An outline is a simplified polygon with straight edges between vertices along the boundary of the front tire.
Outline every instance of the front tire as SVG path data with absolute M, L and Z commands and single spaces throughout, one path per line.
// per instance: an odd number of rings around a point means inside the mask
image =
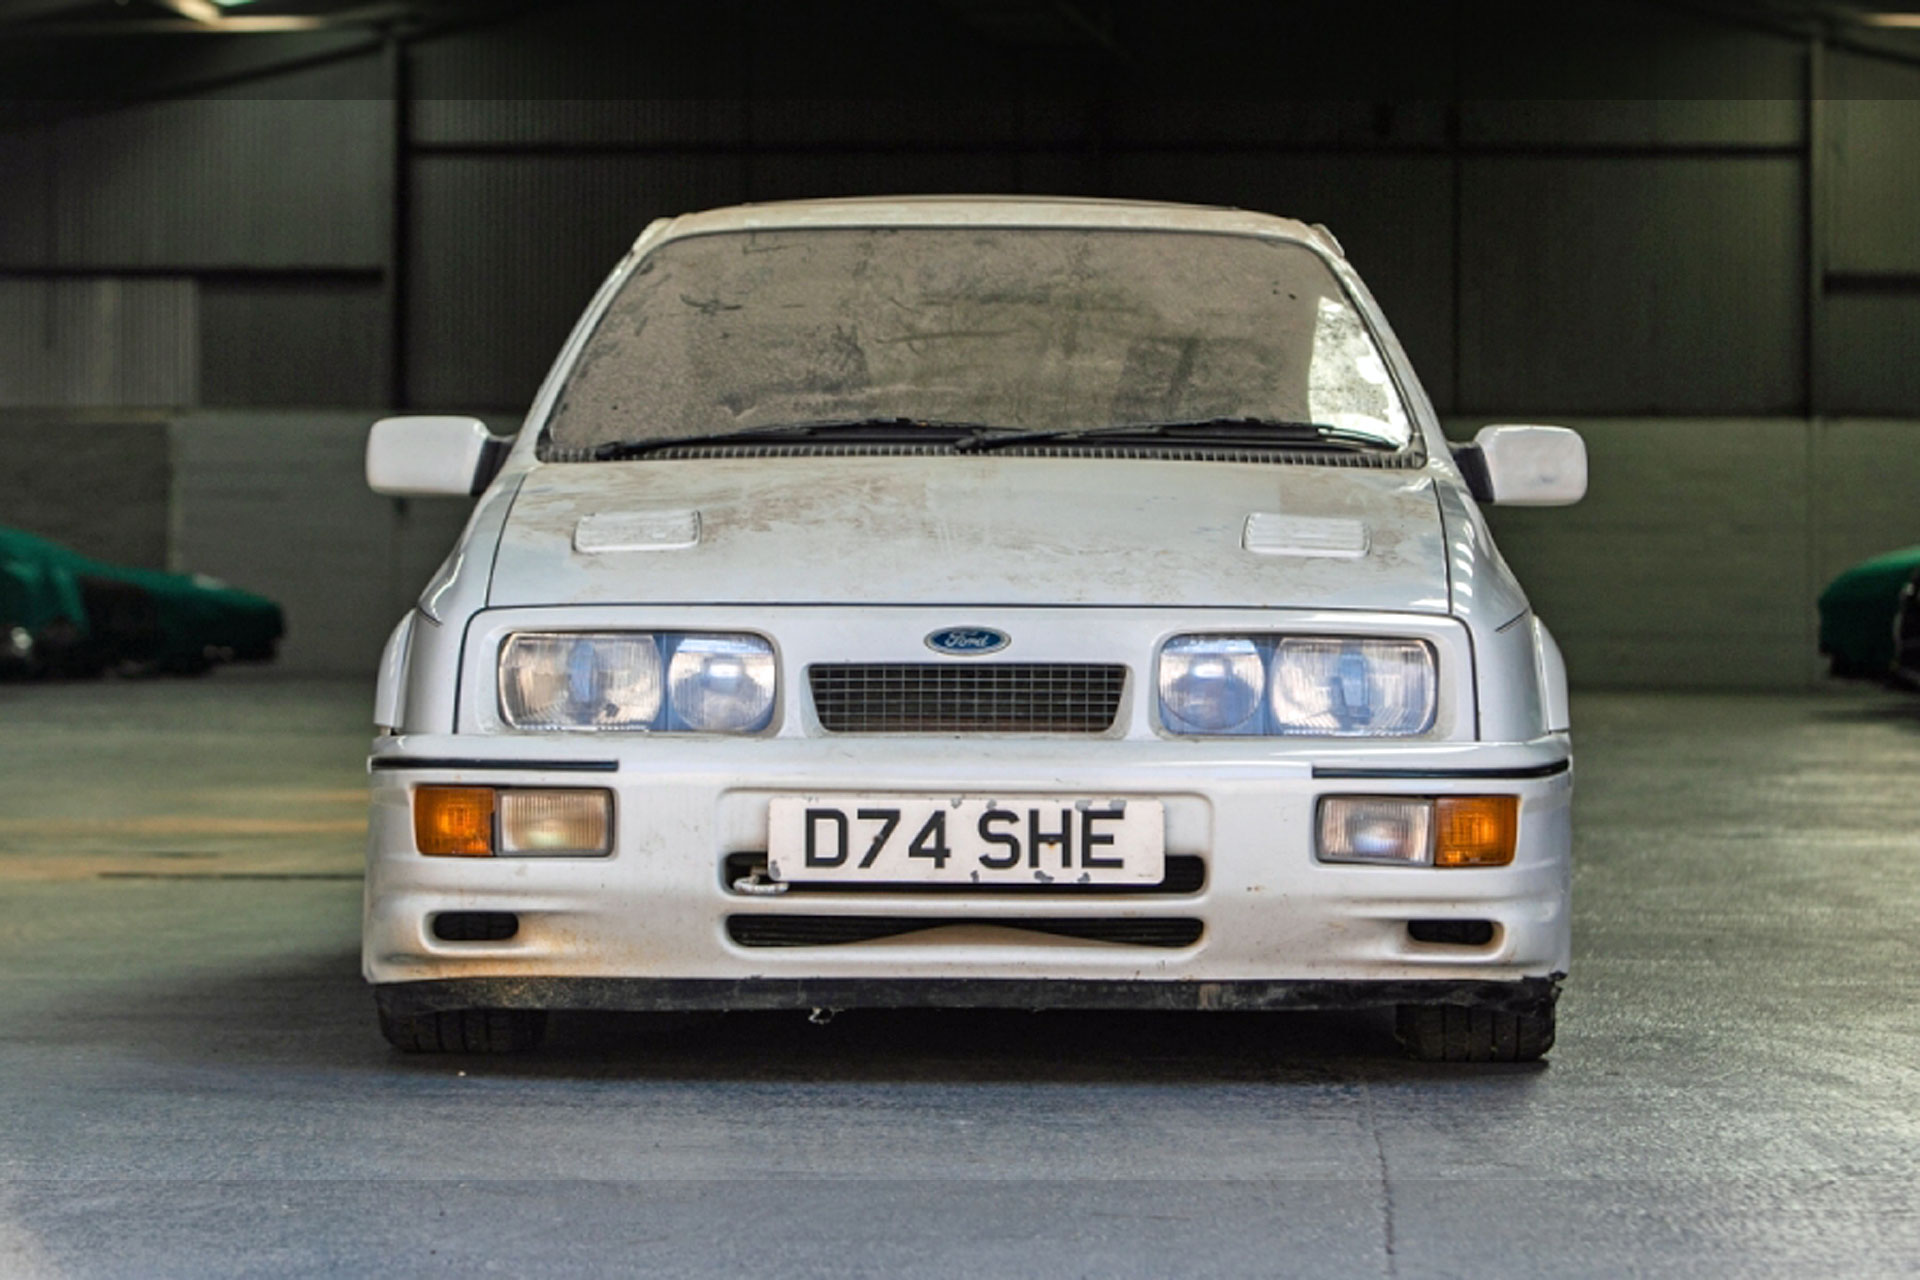
M 511 1009 L 472 1009 L 407 1013 L 389 1009 L 383 1000 L 377 1004 L 381 1033 L 394 1048 L 407 1053 L 424 1054 L 441 1053 L 496 1054 L 522 1052 L 536 1048 L 546 1036 L 546 1011 Z
M 1527 1062 L 1539 1060 L 1552 1048 L 1555 1038 L 1555 1004 L 1550 1001 L 1530 1011 L 1512 1012 L 1470 1006 L 1405 1004 L 1397 1007 L 1396 1035 L 1411 1057 L 1426 1062 Z

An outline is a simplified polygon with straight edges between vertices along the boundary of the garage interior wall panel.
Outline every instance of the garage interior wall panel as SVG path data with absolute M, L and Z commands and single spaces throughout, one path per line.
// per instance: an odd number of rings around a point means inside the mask
M 364 484 L 364 446 L 371 415 L 354 412 L 244 412 L 201 412 L 177 418 L 172 425 L 174 568 L 208 573 L 278 601 L 286 612 L 287 632 L 278 667 L 291 672 L 371 672 L 390 628 L 397 622 L 456 537 L 470 504 L 463 500 L 420 500 L 403 503 L 372 494 Z
M 768 12 L 747 18 L 749 0 L 711 0 L 695 5 L 647 5 L 641 22 L 632 0 L 572 0 L 563 4 L 530 5 L 512 19 L 432 35 L 409 43 L 409 75 L 414 99 L 462 104 L 421 119 L 428 126 L 423 141 L 543 141 L 542 132 L 523 130 L 542 121 L 587 124 L 591 131 L 557 135 L 574 142 L 623 140 L 606 126 L 630 119 L 629 100 L 739 102 L 752 91 L 746 52 L 752 33 L 793 5 L 762 6 Z
M 1542 6 L 1535 0 L 1475 0 L 1457 6 L 1459 72 L 1462 97 L 1490 102 L 1559 100 L 1570 104 L 1564 121 L 1584 116 L 1601 137 L 1615 129 L 1576 104 L 1622 100 L 1717 103 L 1789 102 L 1805 94 L 1804 40 L 1699 5 L 1669 3 L 1664 0 L 1587 0 L 1577 5 Z M 1721 112 L 1720 108 L 1702 107 L 1695 119 L 1706 120 Z M 1756 108 L 1725 108 L 1726 119 Z
M 1017 145 L 1034 139 L 1019 98 L 981 102 L 924 98 L 888 99 L 864 96 L 822 96 L 793 100 L 756 99 L 750 103 L 752 137 L 756 146 L 811 150 L 844 149 L 855 152 L 881 145 L 910 151 L 919 147 L 950 148 L 965 146 L 988 148 Z M 1086 134 L 1077 128 L 1071 134 L 1038 140 L 1072 143 L 1085 140 Z M 1058 116 L 1042 118 L 1062 123 Z M 1068 120 L 1069 129 L 1081 122 Z
M 1305 221 L 1324 223 L 1335 231 L 1348 257 L 1377 296 L 1436 404 L 1448 404 L 1454 399 L 1452 162 L 1444 155 L 1320 155 L 1296 152 L 1164 152 L 1116 154 L 1110 165 L 1116 186 L 1149 197 L 1284 211 Z
M 1827 283 L 1818 330 L 1823 408 L 1832 413 L 1902 414 L 1920 402 L 1920 234 L 1920 163 L 1920 69 L 1875 58 L 1835 53 L 1830 60 L 1831 100 L 1824 104 L 1828 161 L 1823 213 L 1827 225 L 1823 266 Z
M 1794 148 L 1803 145 L 1805 114 L 1797 83 L 1779 98 L 1734 100 L 1698 97 L 1639 99 L 1548 98 L 1540 99 L 1475 99 L 1462 104 L 1460 135 L 1469 146 L 1568 148 Z
M 113 563 L 156 569 L 167 568 L 170 513 L 168 498 L 171 475 L 167 422 L 163 416 L 0 409 L 0 447 L 7 459 L 7 483 L 0 487 L 0 525 L 36 534 Z
M 43 266 L 51 262 L 54 231 L 54 158 L 51 128 L 39 127 L 0 132 L 0 174 L 4 179 L 5 194 L 0 197 L 0 265 Z
M 1815 593 L 1846 567 L 1870 556 L 1901 547 L 1920 546 L 1920 446 L 1920 422 L 1900 419 L 1840 419 L 1823 419 L 1812 424 L 1811 474 L 1814 509 L 1820 516 L 1813 535 L 1811 590 Z
M 409 396 L 415 406 L 524 410 L 585 303 L 644 226 L 656 216 L 744 199 L 741 166 L 735 157 L 698 155 L 518 156 L 422 155 L 413 160 L 408 294 L 419 301 L 408 314 Z
M 1803 227 L 1801 166 L 1786 158 L 1480 158 L 1465 161 L 1461 217 L 1460 377 L 1455 404 L 1477 412 L 1490 405 L 1525 405 L 1534 413 L 1791 413 L 1805 401 Z
M 199 284 L 201 369 L 200 402 L 207 406 L 327 406 L 380 403 L 387 394 L 386 302 L 380 283 L 356 280 L 215 278 Z
M 1813 519 L 1807 426 L 1798 419 L 1583 419 L 1572 422 L 1589 444 L 1591 481 L 1587 500 L 1571 508 L 1490 508 L 1487 512 L 1499 545 L 1567 655 L 1570 678 L 1580 686 L 1802 687 L 1817 675 L 1809 557 Z M 1450 436 L 1467 439 L 1483 421 L 1450 424 Z
M 987 151 L 901 153 L 844 151 L 828 155 L 773 154 L 755 158 L 748 172 L 750 199 L 767 200 L 825 197 L 833 194 L 848 195 L 927 194 L 949 191 L 1014 190 L 1020 182 L 1021 158 L 1011 153 Z
M 1820 340 L 1825 403 L 1838 413 L 1898 413 L 1920 403 L 1920 289 L 1830 293 L 1824 301 Z M 1920 452 L 1920 436 L 1906 447 Z
M 57 126 L 56 261 L 62 265 L 98 267 L 212 267 L 379 266 L 388 242 L 384 130 L 390 119 L 387 103 L 361 100 L 188 99 L 82 117 Z
M 1188 0 L 1174 5 L 1146 0 L 1129 4 L 1032 6 L 1074 12 L 1093 21 L 1059 28 L 1061 37 L 1079 36 L 1078 49 L 1085 55 L 1110 46 L 1122 54 L 1102 71 L 1112 77 L 1116 99 L 1285 98 L 1317 102 L 1443 101 L 1450 96 L 1460 33 L 1459 16 L 1453 4 L 1401 4 L 1390 0 L 1299 0 L 1284 4 L 1251 4 L 1238 0 Z M 1112 15 L 1111 46 L 1097 32 L 1100 17 Z M 978 3 L 954 8 L 992 9 L 995 5 Z M 1166 57 L 1174 49 L 1186 56 Z
M 1834 54 L 1829 58 L 1830 98 L 1824 105 L 1829 166 L 1824 216 L 1828 219 L 1826 269 L 1841 272 L 1920 272 L 1920 132 L 1920 69 L 1856 55 Z
M 1109 108 L 1105 134 L 1116 149 L 1185 150 L 1263 146 L 1281 149 L 1360 152 L 1412 148 L 1442 149 L 1448 144 L 1448 103 L 1405 99 L 1314 101 L 1244 101 L 1227 97 L 1167 98 L 1120 96 Z
M 647 99 L 562 97 L 531 99 L 495 98 L 415 98 L 409 103 L 410 139 L 419 148 L 525 149 L 593 147 L 665 148 L 743 146 L 748 142 L 748 105 L 744 100 L 715 98 Z
M 8 278 L 0 273 L 0 407 L 186 406 L 198 402 L 198 334 L 196 285 L 190 278 Z

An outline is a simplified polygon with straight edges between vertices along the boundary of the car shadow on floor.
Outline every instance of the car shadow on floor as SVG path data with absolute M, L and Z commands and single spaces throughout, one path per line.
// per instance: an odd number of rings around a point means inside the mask
M 1461 1069 L 1411 1062 L 1395 1042 L 1389 1010 L 1265 1013 L 901 1009 L 842 1011 L 823 1023 L 805 1012 L 658 1015 L 561 1013 L 552 1016 L 547 1044 L 531 1055 L 480 1060 L 479 1072 L 512 1076 L 727 1080 L 744 1082 L 1113 1083 L 1246 1083 L 1319 1085 L 1456 1073 Z M 1531 1077 L 1540 1065 L 1493 1067 L 1495 1073 Z M 416 1064 L 397 1054 L 401 1068 Z
M 547 1045 L 536 1058 L 503 1066 L 517 1073 L 725 1077 L 739 1080 L 993 1083 L 1242 1082 L 1294 1081 L 1323 1084 L 1399 1058 L 1388 1015 L 1378 1012 L 1266 1014 L 1056 1010 L 904 1009 L 844 1011 L 823 1023 L 805 1012 L 757 1012 L 714 1015 L 555 1015 Z
M 283 959 L 277 967 L 161 979 L 128 994 L 146 1015 L 129 1020 L 103 1008 L 90 1020 L 137 1056 L 272 1069 L 444 1074 L 451 1068 L 473 1075 L 510 1079 L 815 1083 L 830 1082 L 1217 1083 L 1322 1084 L 1457 1075 L 1461 1070 L 1525 1079 L 1544 1069 L 1538 1065 L 1434 1066 L 1406 1060 L 1393 1038 L 1391 1011 L 1255 1013 L 957 1010 L 855 1010 L 818 1021 L 805 1011 L 681 1014 L 555 1013 L 542 1048 L 516 1055 L 411 1055 L 391 1050 L 378 1032 L 370 990 L 360 980 L 356 953 L 328 952 Z

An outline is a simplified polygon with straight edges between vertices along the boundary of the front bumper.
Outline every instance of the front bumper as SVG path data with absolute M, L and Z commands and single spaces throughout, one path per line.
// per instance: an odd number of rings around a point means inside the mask
M 1533 1013 L 1552 1008 L 1561 974 L 1508 981 L 1115 981 L 1039 979 L 756 979 L 738 980 L 516 977 L 439 979 L 385 984 L 377 989 L 389 1014 L 408 1015 L 472 1008 L 506 1008 L 654 1012 L 720 1010 L 837 1010 L 851 1008 L 1106 1009 L 1219 1012 L 1341 1010 L 1409 1003 L 1451 1004 L 1516 1013 Z
M 464 734 L 382 738 L 375 748 L 363 959 L 366 978 L 417 1007 L 751 1008 L 937 1004 L 1021 1007 L 1278 1008 L 1345 1007 L 1420 999 L 1460 1003 L 1536 1002 L 1567 967 L 1571 773 L 1564 734 L 1519 744 L 1379 744 L 1328 750 L 1328 743 L 969 739 L 867 741 L 667 739 L 645 741 Z M 727 857 L 764 851 L 772 796 L 827 793 L 1128 795 L 1164 801 L 1168 854 L 1204 859 L 1205 883 L 1190 892 L 985 895 L 888 891 L 740 894 L 726 883 Z M 1520 796 L 1520 845 L 1511 867 L 1463 869 L 1324 865 L 1312 857 L 1314 803 L 1324 794 L 1492 794 Z M 615 793 L 616 849 L 605 858 L 425 858 L 413 849 L 411 788 L 425 782 L 504 786 L 605 786 Z M 818 945 L 744 946 L 731 923 L 799 916 L 941 920 L 942 926 L 867 941 Z M 1197 939 L 1183 945 L 1130 945 L 1023 929 L 1022 919 L 1080 922 L 1197 921 Z M 504 942 L 449 942 L 433 936 L 439 913 L 513 912 L 518 931 Z M 1486 920 L 1493 936 L 1480 946 L 1417 941 L 1408 930 L 1412 920 Z

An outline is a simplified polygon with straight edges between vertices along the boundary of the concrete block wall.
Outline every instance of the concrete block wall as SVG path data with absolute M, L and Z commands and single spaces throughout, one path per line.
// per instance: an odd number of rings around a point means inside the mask
M 464 524 L 471 503 L 456 499 L 398 501 L 376 496 L 365 487 L 363 455 L 367 430 L 378 410 L 292 411 L 247 410 L 190 413 L 174 418 L 169 425 L 172 465 L 170 562 L 175 569 L 207 573 L 281 602 L 289 624 L 279 666 L 288 671 L 359 673 L 374 670 L 384 639 L 443 558 Z
M 0 411 L 0 456 L 5 458 L 4 483 L 0 483 L 0 526 L 24 529 L 107 561 L 145 568 L 165 568 L 168 562 L 170 465 L 165 413 L 132 410 L 85 414 L 56 411 Z

